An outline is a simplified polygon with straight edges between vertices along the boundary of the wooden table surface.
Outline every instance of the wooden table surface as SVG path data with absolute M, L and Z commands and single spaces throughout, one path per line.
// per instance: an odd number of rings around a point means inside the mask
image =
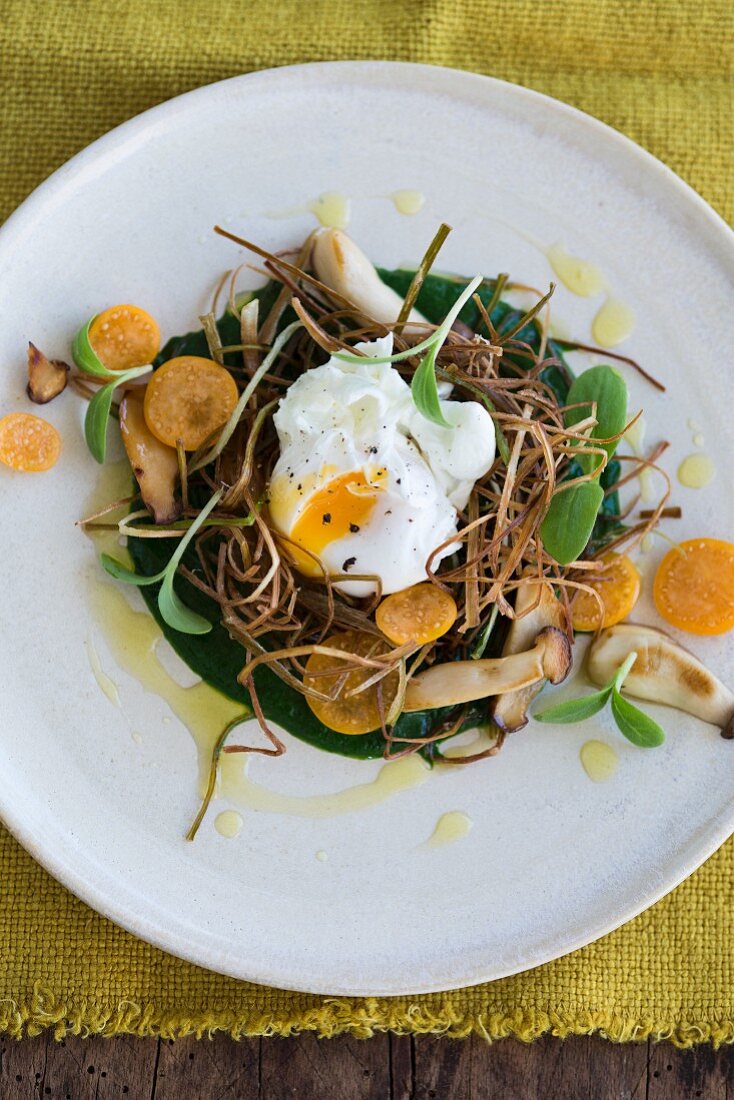
M 479 1039 L 460 1041 L 429 1037 L 378 1036 L 367 1041 L 346 1037 L 322 1041 L 309 1034 L 287 1039 L 252 1039 L 235 1042 L 222 1034 L 213 1040 L 159 1040 L 128 1037 L 54 1040 L 49 1032 L 27 1041 L 4 1040 L 0 1049 L 0 1097 L 4 1100 L 109 1100 L 114 1097 L 132 1100 L 384 1100 L 562 1100 L 734 1100 L 734 1048 L 713 1049 L 707 1045 L 681 1052 L 667 1043 L 612 1044 L 596 1037 L 544 1038 L 529 1046 L 510 1039 L 490 1045 Z

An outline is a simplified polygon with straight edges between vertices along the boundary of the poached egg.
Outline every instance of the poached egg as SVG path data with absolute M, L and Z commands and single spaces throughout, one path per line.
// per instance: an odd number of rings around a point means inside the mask
M 494 426 L 488 411 L 477 402 L 441 401 L 442 414 L 452 427 L 446 429 L 425 418 L 414 404 L 409 386 L 392 365 L 374 361 L 392 354 L 392 334 L 376 340 L 355 345 L 364 357 L 349 363 L 333 357 L 323 365 L 308 370 L 290 386 L 273 418 L 280 445 L 280 456 L 274 468 L 268 494 L 270 515 L 275 528 L 289 540 L 288 549 L 298 571 L 310 576 L 340 576 L 337 587 L 348 595 L 364 596 L 376 591 L 376 576 L 385 595 L 425 580 L 427 560 L 438 546 L 432 568 L 456 549 L 457 511 L 466 507 L 474 482 L 488 471 L 496 455 Z M 349 574 L 360 575 L 366 579 L 348 580 Z

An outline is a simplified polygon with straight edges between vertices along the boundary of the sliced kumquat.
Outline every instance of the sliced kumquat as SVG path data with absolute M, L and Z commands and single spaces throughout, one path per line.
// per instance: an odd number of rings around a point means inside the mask
M 608 552 L 599 559 L 599 573 L 583 579 L 586 584 L 597 592 L 602 602 L 603 614 L 600 621 L 601 611 L 598 603 L 591 593 L 581 590 L 575 596 L 571 605 L 573 628 L 577 631 L 592 631 L 613 626 L 626 618 L 635 606 L 640 594 L 640 576 L 632 561 L 625 555 Z
M 194 451 L 228 420 L 238 400 L 238 389 L 234 378 L 226 368 L 212 360 L 195 356 L 182 356 L 171 359 L 155 371 L 147 385 L 144 403 L 144 416 L 150 431 L 163 443 L 173 447 L 180 438 L 186 451 Z
M 385 636 L 398 645 L 412 641 L 420 645 L 433 641 L 445 634 L 453 625 L 459 613 L 454 598 L 446 591 L 429 582 L 424 582 L 387 596 L 379 605 L 375 614 L 376 624 Z
M 12 413 L 0 419 L 0 461 L 13 470 L 25 472 L 39 472 L 47 470 L 54 466 L 58 459 L 61 451 L 61 438 L 56 428 L 44 419 L 28 413 Z
M 672 625 L 687 632 L 703 635 L 720 634 L 734 628 L 734 544 L 711 538 L 700 538 L 682 542 L 668 552 L 659 565 L 654 581 L 653 596 L 656 607 L 661 616 Z
M 306 700 L 313 713 L 327 727 L 341 734 L 358 735 L 378 729 L 381 725 L 378 686 L 374 684 L 357 694 L 348 694 L 374 676 L 380 670 L 367 666 L 350 666 L 349 660 L 322 654 L 312 654 L 305 663 L 304 684 L 311 689 L 328 694 L 339 688 L 338 697 L 333 700 L 325 701 L 307 695 Z M 362 657 L 375 657 L 387 652 L 386 644 L 373 635 L 356 631 L 348 631 L 330 636 L 322 645 Z M 388 712 L 399 688 L 399 675 L 396 671 L 390 673 L 380 681 L 382 698 L 383 716 Z
M 151 363 L 160 350 L 160 330 L 154 318 L 142 308 L 127 303 L 104 310 L 92 320 L 88 332 L 89 343 L 99 359 L 108 370 L 121 371 Z

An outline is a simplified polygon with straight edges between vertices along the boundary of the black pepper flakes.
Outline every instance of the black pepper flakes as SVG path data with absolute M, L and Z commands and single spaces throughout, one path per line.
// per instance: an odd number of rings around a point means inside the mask
M 331 518 L 332 518 L 330 513 L 324 513 L 322 516 L 322 524 L 330 524 L 331 522 Z
M 349 525 L 349 529 L 351 533 L 358 533 L 360 530 L 360 526 L 354 523 L 350 523 Z
M 356 557 L 350 557 L 343 562 L 342 569 L 343 572 L 348 572 L 352 566 L 356 563 Z

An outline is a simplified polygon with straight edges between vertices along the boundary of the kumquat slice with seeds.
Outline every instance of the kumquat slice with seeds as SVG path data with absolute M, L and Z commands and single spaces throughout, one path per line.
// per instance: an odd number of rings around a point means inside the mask
M 147 385 L 144 403 L 145 420 L 150 430 L 161 442 L 174 447 L 180 438 L 186 451 L 194 451 L 228 420 L 238 401 L 238 389 L 234 378 L 226 368 L 212 360 L 195 356 L 182 356 L 171 359 L 155 371 Z
M 699 538 L 682 542 L 670 550 L 659 565 L 654 581 L 653 596 L 656 608 L 662 617 L 673 626 L 688 632 L 701 635 L 720 634 L 734 628 L 734 544 L 713 538 Z
M 306 687 L 327 694 L 339 687 L 338 698 L 326 701 L 306 695 L 307 702 L 314 715 L 328 728 L 342 734 L 361 735 L 378 729 L 381 724 L 378 685 L 374 684 L 357 694 L 349 694 L 380 672 L 373 665 L 350 666 L 350 661 L 331 655 L 317 653 L 311 655 L 306 662 L 303 682 Z M 376 636 L 356 631 L 347 631 L 330 637 L 323 642 L 323 646 L 344 651 L 359 657 L 374 657 L 382 655 L 387 651 L 386 645 Z M 399 688 L 399 672 L 391 671 L 381 681 L 383 715 L 388 713 Z
M 0 461 L 13 470 L 25 472 L 43 472 L 54 466 L 59 457 L 61 449 L 61 438 L 56 428 L 47 421 L 32 414 L 24 413 L 11 413 L 0 419 Z
M 610 627 L 624 620 L 634 608 L 640 593 L 640 575 L 628 556 L 609 552 L 599 558 L 600 573 L 588 579 L 584 578 L 584 582 L 598 593 L 603 606 L 603 617 L 597 600 L 588 592 L 580 590 L 574 598 L 571 606 L 573 627 L 575 631 L 590 632 Z
M 88 338 L 90 345 L 104 367 L 111 371 L 123 371 L 151 363 L 160 350 L 160 330 L 154 318 L 142 308 L 127 303 L 109 308 L 97 315 L 89 325 Z
M 429 582 L 423 582 L 383 598 L 375 613 L 376 624 L 385 636 L 398 645 L 412 641 L 419 645 L 431 642 L 448 632 L 457 618 L 458 608 L 451 594 Z

